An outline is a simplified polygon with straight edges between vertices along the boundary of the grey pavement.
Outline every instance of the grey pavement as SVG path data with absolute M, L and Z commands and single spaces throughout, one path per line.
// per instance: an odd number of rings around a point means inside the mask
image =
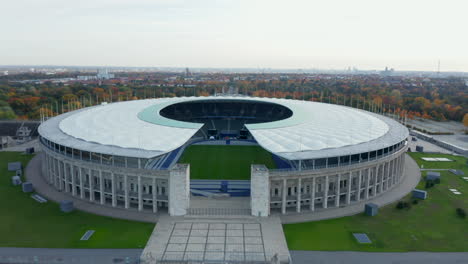
M 99 215 L 129 220 L 145 222 L 156 223 L 159 215 L 152 212 L 141 212 L 136 209 L 125 209 L 117 208 L 107 205 L 103 205 L 86 201 L 80 199 L 64 193 L 57 190 L 48 184 L 41 174 L 41 161 L 43 154 L 39 153 L 30 161 L 26 168 L 26 177 L 28 181 L 33 183 L 34 191 L 51 200 L 57 202 L 65 200 L 72 200 L 75 208 L 87 212 Z
M 0 264 L 24 264 L 28 263 L 47 264 L 66 264 L 70 263 L 77 264 L 92 264 L 96 263 L 103 264 L 113 264 L 117 263 L 128 264 L 137 264 L 141 253 L 143 249 L 64 249 L 42 248 L 0 248 Z
M 17 145 L 2 149 L 0 149 L 0 151 L 5 151 L 20 152 L 24 152 L 27 148 L 34 147 L 36 152 L 40 150 L 40 145 L 38 139 L 34 139 L 34 140 L 29 141 L 22 144 Z
M 376 197 L 362 202 L 355 203 L 345 207 L 341 207 L 332 209 L 330 208 L 323 210 L 318 210 L 308 213 L 292 213 L 283 215 L 279 215 L 283 224 L 290 223 L 294 223 L 323 220 L 358 214 L 363 212 L 365 204 L 371 202 L 376 204 L 380 207 L 389 204 L 402 198 L 413 190 L 419 182 L 421 175 L 418 165 L 412 158 L 405 154 L 405 164 L 404 171 L 405 175 L 402 181 L 391 189 Z
M 142 254 L 142 263 L 153 263 L 157 260 L 173 260 L 216 261 L 264 261 L 269 260 L 277 253 L 280 260 L 289 261 L 289 252 L 279 217 L 255 218 L 197 218 L 175 217 L 163 216 L 154 230 Z
M 290 251 L 292 259 L 294 264 L 375 264 L 454 264 L 464 264 L 468 263 L 468 252 L 453 252 L 449 253 L 445 252 L 441 253 L 433 252 L 418 252 L 396 253 L 369 252 L 327 251 Z
M 452 151 L 441 147 L 434 144 L 418 138 L 417 141 L 412 141 L 411 139 L 407 142 L 409 142 L 409 147 L 414 153 L 416 150 L 416 146 L 422 146 L 424 150 L 424 152 L 430 153 L 434 153 L 453 154 L 457 154 Z M 412 137 L 414 136 L 409 136 Z

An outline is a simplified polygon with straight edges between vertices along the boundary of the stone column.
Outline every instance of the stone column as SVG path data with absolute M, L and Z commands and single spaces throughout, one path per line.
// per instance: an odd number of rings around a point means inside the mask
M 94 177 L 92 175 L 92 170 L 90 169 L 88 169 L 89 175 L 89 184 L 90 200 L 92 202 L 94 202 L 95 198 L 94 199 L 95 194 L 94 189 Z
M 403 177 L 403 175 L 405 171 L 405 165 L 404 167 L 405 163 L 405 155 L 404 153 L 401 155 L 402 159 L 401 171 L 400 175 L 402 175 L 399 177 Z
M 67 163 L 63 162 L 63 170 L 64 178 L 65 192 L 70 193 L 70 187 L 68 174 L 69 170 L 67 169 L 67 165 L 70 165 Z
M 116 189 L 116 178 L 114 173 L 112 171 L 111 174 L 111 180 L 112 202 L 112 206 L 115 207 L 117 206 L 117 202 Z
M 50 160 L 49 156 L 46 151 L 44 156 L 46 163 L 47 176 L 47 180 L 50 185 L 52 182 L 51 172 L 50 168 L 51 168 L 50 164 Z
M 85 194 L 84 183 L 84 179 L 82 171 L 82 168 L 80 167 L 78 167 L 79 171 L 80 185 L 80 197 L 81 199 L 85 199 Z
M 128 209 L 129 207 L 129 199 L 128 182 L 128 175 L 124 175 L 124 192 L 125 198 L 124 196 L 125 205 L 125 209 Z
M 341 174 L 338 174 L 336 183 L 336 187 L 335 202 L 335 207 L 339 207 L 340 203 L 340 191 L 341 193 L 340 186 L 341 178 Z
M 296 206 L 296 210 L 299 214 L 301 211 L 301 199 L 302 191 L 301 193 L 302 183 L 301 178 L 298 178 L 297 192 L 296 196 L 297 195 Z
M 379 173 L 378 173 L 380 176 L 380 182 L 378 186 L 379 190 L 379 194 L 383 192 L 384 178 L 385 167 L 385 163 L 380 165 L 379 164 L 378 169 Z
M 373 168 L 374 172 L 374 183 L 372 189 L 373 187 L 373 195 L 371 196 L 375 197 L 377 195 L 377 191 L 378 175 L 378 164 L 377 166 Z
M 388 190 L 390 185 L 391 185 L 391 181 L 390 183 L 391 177 L 390 170 L 391 164 L 389 160 L 386 164 L 386 186 L 385 190 Z
M 58 189 L 60 188 L 58 172 L 58 161 L 54 156 L 53 160 L 54 182 L 55 188 Z
M 168 210 L 170 216 L 179 216 L 186 215 L 188 210 L 190 206 L 190 164 L 175 164 L 170 171 L 168 187 L 169 189 L 169 206 Z
M 142 185 L 142 179 L 140 178 L 143 178 L 139 175 L 137 179 L 138 183 L 138 210 L 141 211 L 143 210 L 143 205 L 142 194 L 143 190 Z
M 329 181 L 329 176 L 325 176 L 325 184 L 324 188 L 323 203 L 323 208 L 327 208 L 328 204 L 328 197 Z
M 270 215 L 270 185 L 269 172 L 265 165 L 253 164 L 251 166 L 251 216 L 266 217 Z
M 401 161 L 401 157 L 400 155 L 397 159 L 396 176 L 396 182 L 397 184 L 400 180 L 400 169 Z
M 311 193 L 310 210 L 313 211 L 315 210 L 315 188 L 316 190 L 315 182 L 315 177 L 312 177 Z
M 350 204 L 351 200 L 352 180 L 352 172 L 349 172 L 348 180 L 348 184 L 347 189 L 348 187 L 346 199 L 346 204 Z
M 101 204 L 105 204 L 104 186 L 104 179 L 102 174 L 102 170 L 99 170 L 99 174 L 100 190 L 100 202 Z
M 156 179 L 154 176 L 152 179 L 152 195 L 153 203 L 152 201 L 153 208 L 153 212 L 156 213 L 157 213 L 158 208 L 157 207 L 157 192 Z
M 395 157 L 392 161 L 392 187 L 396 182 L 396 160 Z
M 283 179 L 283 183 L 282 196 L 282 214 L 285 214 L 286 212 L 286 204 L 287 188 L 287 180 L 285 179 Z
M 62 172 L 62 161 L 58 160 L 58 164 L 59 180 L 59 190 L 62 191 L 64 190 L 64 180 Z
M 356 196 L 356 201 L 360 201 L 362 180 L 362 169 L 360 169 L 359 172 L 357 188 L 355 198 Z
M 367 171 L 366 184 L 365 191 L 365 195 L 364 196 L 366 201 L 369 197 L 369 193 L 370 183 L 370 174 L 371 168 L 368 168 Z
M 72 188 L 72 195 L 75 196 L 76 196 L 76 181 L 75 174 L 73 169 L 73 165 L 71 163 L 70 165 L 70 172 L 71 176 Z

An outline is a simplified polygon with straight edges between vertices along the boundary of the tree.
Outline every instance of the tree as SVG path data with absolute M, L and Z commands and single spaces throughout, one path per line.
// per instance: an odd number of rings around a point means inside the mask
M 467 128 L 466 131 L 467 133 L 468 131 L 468 113 L 466 113 L 463 118 L 463 122 L 462 120 L 464 126 Z

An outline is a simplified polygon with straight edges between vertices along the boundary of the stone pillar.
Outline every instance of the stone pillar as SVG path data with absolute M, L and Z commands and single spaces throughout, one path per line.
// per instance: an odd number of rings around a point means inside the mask
M 364 196 L 366 201 L 369 197 L 369 193 L 370 183 L 370 174 L 371 168 L 368 168 L 367 171 L 366 184 L 365 191 L 365 195 Z
M 85 194 L 84 183 L 84 179 L 82 171 L 82 168 L 80 167 L 78 167 L 79 171 L 80 185 L 80 197 L 81 199 L 85 199 Z
M 190 205 L 190 164 L 177 164 L 170 170 L 169 185 L 169 206 L 168 210 L 170 216 L 179 216 L 186 215 L 188 209 Z
M 346 204 L 350 204 L 351 200 L 352 180 L 352 172 L 349 172 L 348 181 L 347 180 L 348 184 L 347 189 Z
M 70 193 L 70 187 L 68 174 L 69 170 L 67 169 L 67 165 L 70 165 L 67 163 L 63 162 L 63 172 L 64 178 L 65 192 Z
M 116 189 L 116 178 L 114 173 L 112 171 L 111 174 L 111 180 L 112 202 L 112 206 L 115 207 L 117 206 L 117 202 Z
M 401 171 L 400 175 L 402 175 L 399 177 L 403 177 L 403 175 L 405 171 L 405 165 L 404 167 L 405 163 L 405 154 L 403 154 L 405 153 L 401 154 L 402 160 Z
M 327 208 L 328 204 L 328 197 L 329 181 L 329 176 L 325 176 L 325 184 L 324 188 L 323 203 L 323 208 Z
M 312 177 L 311 193 L 310 210 L 313 211 L 315 210 L 315 188 L 316 190 L 315 182 L 315 177 Z
M 390 161 L 386 163 L 386 181 L 385 190 L 388 190 L 390 185 L 391 185 L 390 179 L 391 179 L 390 169 L 391 165 Z
M 296 188 L 297 188 L 297 192 L 296 196 L 297 194 L 296 205 L 296 210 L 299 214 L 301 211 L 301 200 L 302 196 L 301 198 L 302 193 L 301 190 L 302 186 L 302 182 L 301 178 L 298 178 L 298 184 Z
M 356 201 L 360 201 L 362 180 L 362 169 L 360 169 L 359 172 L 357 188 L 355 198 L 356 196 Z
M 377 178 L 378 172 L 378 164 L 377 166 L 373 168 L 374 172 L 374 183 L 372 189 L 373 187 L 373 197 L 375 197 L 377 193 L 377 186 L 378 176 Z
M 59 189 L 60 187 L 60 185 L 59 180 L 60 182 L 58 171 L 58 160 L 55 158 L 53 158 L 54 174 L 54 184 L 56 189 Z
M 50 185 L 52 181 L 50 180 L 53 179 L 49 176 L 51 176 L 50 169 L 49 157 L 47 153 L 45 152 L 44 156 L 45 164 L 46 174 L 43 175 L 46 176 L 47 176 L 47 181 Z
M 105 204 L 104 186 L 104 179 L 102 174 L 102 170 L 99 170 L 99 175 L 100 191 L 100 202 L 101 204 Z
M 128 182 L 128 175 L 124 175 L 124 195 L 125 209 L 128 209 L 129 207 L 129 199 Z
M 64 190 L 64 181 L 62 171 L 62 163 L 59 159 L 58 161 L 59 183 L 59 190 L 62 191 Z
M 154 176 L 152 179 L 152 198 L 153 212 L 156 213 L 157 213 L 158 208 L 157 207 L 157 192 L 156 179 Z
M 72 188 L 72 195 L 75 196 L 76 196 L 76 181 L 75 174 L 73 169 L 73 165 L 71 163 L 70 165 L 70 172 L 71 176 Z
M 251 166 L 251 216 L 259 216 L 266 217 L 270 215 L 270 187 L 269 172 L 265 165 L 253 164 Z
M 94 189 L 94 177 L 92 175 L 92 170 L 90 169 L 88 169 L 89 175 L 89 184 L 90 200 L 92 202 L 94 202 L 95 198 L 94 199 L 95 194 Z
M 143 189 L 141 176 L 138 176 L 137 180 L 138 182 L 138 210 L 141 211 L 143 210 L 143 202 L 142 195 Z
M 286 204 L 287 188 L 287 180 L 285 179 L 283 179 L 283 183 L 282 196 L 282 214 L 285 214 L 286 212 Z
M 386 163 L 379 165 L 378 168 L 379 173 L 378 173 L 380 176 L 379 190 L 379 194 L 383 192 L 384 178 L 385 167 L 384 164 Z
M 341 193 L 340 186 L 341 178 L 341 174 L 338 174 L 337 179 L 336 186 L 335 203 L 335 207 L 339 207 L 340 203 L 340 191 Z
M 400 155 L 396 160 L 396 182 L 397 184 L 400 180 L 400 167 L 401 161 L 400 163 L 401 157 Z

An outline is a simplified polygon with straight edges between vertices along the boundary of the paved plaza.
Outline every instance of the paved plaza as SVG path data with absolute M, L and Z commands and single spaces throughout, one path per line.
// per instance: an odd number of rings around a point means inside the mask
M 209 261 L 265 261 L 270 260 L 276 253 L 280 259 L 289 260 L 289 253 L 279 218 L 274 217 L 262 219 L 250 218 L 234 219 L 197 219 L 169 217 L 161 217 L 142 255 L 143 263 L 151 263 L 156 260 L 178 260 Z

